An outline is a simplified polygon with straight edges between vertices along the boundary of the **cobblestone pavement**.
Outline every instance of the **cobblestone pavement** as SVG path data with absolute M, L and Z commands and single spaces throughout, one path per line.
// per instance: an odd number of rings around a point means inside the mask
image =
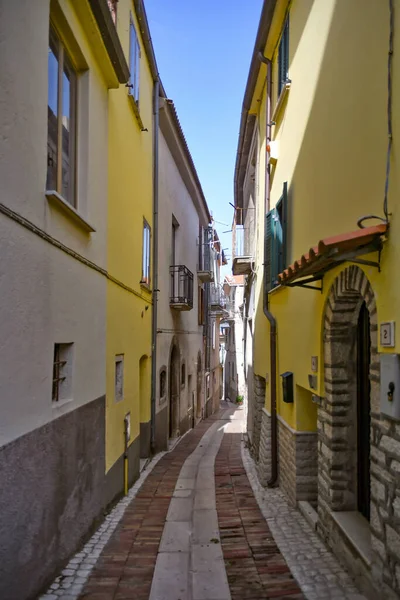
M 69 563 L 41 600 L 191 600 L 261 600 L 274 598 L 320 600 L 328 599 L 365 600 L 358 592 L 352 581 L 298 511 L 290 508 L 279 489 L 266 490 L 259 485 L 253 462 L 242 441 L 243 411 L 225 407 L 218 414 L 202 422 L 185 436 L 171 451 L 156 457 L 122 501 L 117 505 L 87 544 Z
M 263 488 L 259 483 L 254 463 L 249 452 L 242 442 L 242 456 L 244 465 L 257 502 L 277 544 L 291 571 L 301 588 L 307 600 L 366 600 L 365 596 L 360 593 L 353 580 L 341 566 L 333 554 L 329 551 L 320 538 L 311 528 L 299 511 L 289 506 L 285 496 L 278 488 Z

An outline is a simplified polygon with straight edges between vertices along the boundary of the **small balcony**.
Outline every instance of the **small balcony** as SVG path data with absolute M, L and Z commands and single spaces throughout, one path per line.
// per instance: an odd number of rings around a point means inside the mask
M 170 306 L 176 310 L 185 311 L 190 311 L 193 307 L 193 274 L 185 265 L 174 265 L 170 267 L 171 285 Z
M 218 315 L 226 315 L 226 298 L 225 294 L 221 285 L 210 285 L 210 301 L 209 303 L 211 312 Z
M 213 232 L 212 228 L 208 228 L 203 231 L 203 235 L 200 239 L 199 260 L 199 265 L 197 271 L 197 275 L 199 280 L 203 283 L 211 283 L 214 281 L 214 277 L 212 265 L 211 248 Z
M 249 253 L 245 251 L 245 231 L 243 226 L 236 226 L 234 237 L 235 241 L 233 262 L 232 263 L 232 269 L 233 275 L 247 275 L 251 273 L 253 268 L 254 259 Z

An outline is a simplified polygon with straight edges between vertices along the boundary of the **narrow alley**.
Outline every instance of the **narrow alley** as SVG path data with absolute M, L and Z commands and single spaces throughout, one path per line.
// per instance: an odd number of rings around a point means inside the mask
M 258 483 L 253 462 L 243 441 L 244 410 L 223 401 L 220 411 L 186 434 L 172 450 L 157 457 L 142 474 L 127 498 L 123 499 L 106 518 L 105 522 L 56 579 L 41 600 L 212 600 L 322 599 L 364 600 L 351 579 L 297 510 L 290 507 L 279 489 L 263 490 Z
M 400 254 L 400 147 L 400 0 L 0 0 L 0 600 L 400 600 L 400 283 L 396 276 Z

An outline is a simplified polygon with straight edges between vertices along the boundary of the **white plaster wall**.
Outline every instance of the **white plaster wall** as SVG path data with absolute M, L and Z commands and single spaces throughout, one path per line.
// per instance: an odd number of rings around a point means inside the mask
M 105 394 L 105 373 L 106 279 L 0 213 L 0 434 L 0 444 L 4 444 L 78 406 Z M 84 128 L 78 128 L 78 149 L 81 140 L 87 143 L 91 162 L 80 164 L 81 183 L 86 180 L 84 203 L 87 217 L 96 229 L 95 233 L 88 235 L 65 215 L 50 207 L 45 195 L 47 144 L 47 73 L 49 0 L 0 2 L 0 202 L 34 223 L 75 251 L 102 267 L 106 266 L 107 185 L 107 90 L 82 33 L 73 19 L 76 36 L 90 69 L 84 74 L 88 118 Z M 73 400 L 61 406 L 53 406 L 51 397 L 53 349 L 55 342 L 74 342 Z
M 203 327 L 198 325 L 198 284 L 197 279 L 199 214 L 179 172 L 161 129 L 159 135 L 159 237 L 158 268 L 159 276 L 158 287 L 160 291 L 158 299 L 157 372 L 157 411 L 163 409 L 168 401 L 168 373 L 171 345 L 174 335 L 179 345 L 181 358 L 186 364 L 186 385 L 180 389 L 180 419 L 185 418 L 192 401 L 191 394 L 188 388 L 188 376 L 192 375 L 192 390 L 196 391 L 197 363 L 198 352 L 202 353 L 202 369 L 204 369 L 203 340 Z M 170 294 L 170 268 L 172 253 L 172 214 L 179 223 L 176 236 L 176 264 L 186 265 L 194 275 L 193 288 L 193 309 L 189 311 L 178 311 L 170 308 L 169 300 Z M 159 388 L 159 371 L 164 365 L 167 369 L 167 401 L 160 405 Z M 202 226 L 208 226 L 203 221 Z

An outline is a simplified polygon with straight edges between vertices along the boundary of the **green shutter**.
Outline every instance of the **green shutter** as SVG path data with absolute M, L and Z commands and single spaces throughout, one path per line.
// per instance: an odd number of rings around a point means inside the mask
M 273 210 L 267 213 L 265 219 L 264 246 L 264 283 L 266 291 L 269 292 L 272 288 L 272 257 L 273 235 Z
M 287 181 L 283 185 L 282 205 L 281 214 L 282 238 L 282 265 L 281 272 L 287 267 L 287 225 L 288 205 Z
M 289 61 L 289 16 L 286 20 L 279 45 L 278 58 L 278 97 L 282 89 L 286 83 L 288 79 Z

